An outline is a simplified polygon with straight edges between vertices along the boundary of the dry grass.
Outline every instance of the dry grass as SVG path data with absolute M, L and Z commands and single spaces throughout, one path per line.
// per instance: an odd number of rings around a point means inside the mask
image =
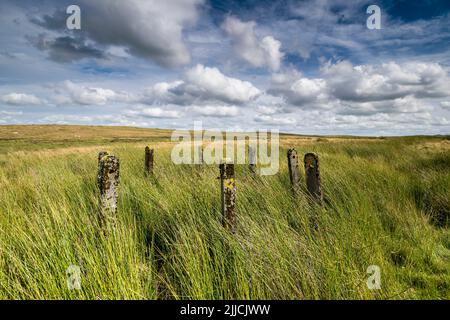
M 280 155 L 280 173 L 269 177 L 252 177 L 245 165 L 237 166 L 238 203 L 238 232 L 233 237 L 222 229 L 216 166 L 207 166 L 202 170 L 189 165 L 177 166 L 170 161 L 170 131 L 122 128 L 51 126 L 34 127 L 10 126 L 0 128 L 3 141 L 0 147 L 0 299 L 117 299 L 121 298 L 148 299 L 188 298 L 199 299 L 370 299 L 450 299 L 450 199 L 450 156 L 446 137 L 421 137 L 378 139 L 331 137 L 282 136 Z M 96 221 L 97 197 L 96 179 L 97 151 L 108 150 L 121 159 L 121 179 L 118 228 L 111 237 L 105 238 L 98 233 Z M 295 147 L 301 153 L 316 151 L 320 157 L 325 203 L 323 207 L 311 204 L 304 189 L 297 200 L 291 196 L 286 163 L 287 147 Z M 66 285 L 66 268 L 72 264 L 80 265 L 83 271 L 81 291 L 69 291 Z M 143 173 L 143 147 L 148 144 L 156 149 L 155 178 L 147 178 Z M 382 273 L 382 290 L 368 290 L 366 268 L 374 264 L 380 266 Z M 76 134 L 85 137 L 78 142 L 62 140 L 61 131 L 70 136 Z M 312 216 L 317 220 L 319 231 L 310 228 Z M 12 130 L 21 138 L 15 140 L 6 133 Z
M 130 127 L 85 126 L 67 125 L 5 125 L 0 127 L 0 139 L 7 140 L 19 140 L 48 141 L 65 141 L 78 140 L 83 141 L 90 140 L 113 139 L 131 139 L 154 138 L 170 138 L 172 130 L 134 128 Z

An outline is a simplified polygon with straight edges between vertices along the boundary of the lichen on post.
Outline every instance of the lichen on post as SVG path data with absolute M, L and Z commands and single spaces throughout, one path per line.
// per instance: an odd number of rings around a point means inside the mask
M 236 233 L 236 188 L 235 175 L 234 164 L 227 163 L 223 163 L 219 165 L 220 171 L 221 195 L 222 214 L 223 220 L 223 226 L 232 233 Z
M 294 193 L 294 195 L 297 195 L 299 191 L 299 170 L 298 165 L 297 154 L 296 150 L 293 148 L 288 150 L 287 154 L 288 162 L 289 175 L 292 189 Z
M 108 152 L 104 151 L 100 151 L 98 155 L 98 163 L 100 163 L 100 161 L 104 156 L 108 155 Z
M 322 203 L 323 195 L 322 197 L 321 183 L 319 165 L 319 159 L 317 154 L 313 153 L 307 153 L 304 157 L 305 176 L 307 188 L 308 191 L 315 200 Z
M 97 176 L 97 181 L 100 193 L 99 204 L 99 222 L 105 233 L 116 225 L 118 196 L 119 178 L 120 168 L 119 159 L 112 155 L 105 155 L 99 159 L 98 173 Z

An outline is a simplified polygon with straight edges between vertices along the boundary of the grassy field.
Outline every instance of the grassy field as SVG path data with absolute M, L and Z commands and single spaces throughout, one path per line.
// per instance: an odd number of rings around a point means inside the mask
M 366 138 L 281 136 L 280 171 L 276 176 L 252 177 L 246 165 L 236 166 L 238 227 L 235 236 L 222 229 L 217 165 L 200 169 L 188 165 L 176 166 L 170 160 L 170 131 L 126 128 L 60 126 L 0 126 L 0 299 L 348 299 L 450 299 L 450 137 Z M 98 192 L 96 184 L 97 152 L 105 149 L 121 158 L 121 178 L 118 223 L 115 233 L 105 237 L 99 232 L 96 219 Z M 299 153 L 318 152 L 320 159 L 325 203 L 322 207 L 311 203 L 304 189 L 297 199 L 291 195 L 285 151 L 294 146 Z M 145 177 L 143 173 L 143 149 L 147 144 L 156 149 L 155 177 Z M 71 265 L 79 265 L 82 271 L 82 290 L 67 290 L 66 269 Z M 366 284 L 370 264 L 381 268 L 381 290 L 369 290 Z M 317 219 L 318 231 L 310 227 L 312 218 Z

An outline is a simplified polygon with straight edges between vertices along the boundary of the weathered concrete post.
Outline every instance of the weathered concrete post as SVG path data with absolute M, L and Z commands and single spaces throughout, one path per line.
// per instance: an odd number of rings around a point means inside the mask
M 119 174 L 120 168 L 119 159 L 112 155 L 104 155 L 99 162 L 97 178 L 98 186 L 100 191 L 99 206 L 99 222 L 105 233 L 116 225 L 117 204 L 118 198 Z
M 145 174 L 147 175 L 151 175 L 153 174 L 154 164 L 154 149 L 151 149 L 147 146 L 146 145 L 145 152 L 145 158 L 144 162 Z
M 223 219 L 223 226 L 232 233 L 236 233 L 236 214 L 235 210 L 236 204 L 236 192 L 235 175 L 234 164 L 223 163 L 219 165 L 220 171 L 221 198 L 222 213 Z
M 293 192 L 296 194 L 299 192 L 299 171 L 297 158 L 297 154 L 296 150 L 293 148 L 288 150 L 287 155 L 288 161 L 288 165 L 290 180 Z
M 198 146 L 197 149 L 198 158 L 198 162 L 197 164 L 199 167 L 200 169 L 203 165 L 203 148 L 202 146 Z
M 255 174 L 256 172 L 256 152 L 255 148 L 254 148 L 250 145 L 248 146 L 249 158 L 249 169 L 251 173 Z
M 304 155 L 305 176 L 307 189 L 314 199 L 318 201 L 318 202 L 322 202 L 323 197 L 322 195 L 320 175 L 319 166 L 319 161 L 318 156 L 314 153 L 308 153 Z

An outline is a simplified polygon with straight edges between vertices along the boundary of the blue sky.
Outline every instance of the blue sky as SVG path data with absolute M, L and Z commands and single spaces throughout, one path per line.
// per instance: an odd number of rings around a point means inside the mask
M 128 0 L 82 0 L 76 1 L 54 0 L 1 0 L 0 9 L 0 124 L 84 124 L 119 125 L 181 129 L 193 127 L 194 121 L 202 121 L 204 127 L 235 130 L 278 128 L 282 131 L 310 134 L 402 135 L 419 134 L 450 134 L 450 1 L 349 1 L 343 0 L 287 1 Z M 75 3 L 81 8 L 81 30 L 68 30 L 66 26 L 66 7 Z M 367 6 L 374 4 L 381 8 L 381 29 L 367 29 Z

